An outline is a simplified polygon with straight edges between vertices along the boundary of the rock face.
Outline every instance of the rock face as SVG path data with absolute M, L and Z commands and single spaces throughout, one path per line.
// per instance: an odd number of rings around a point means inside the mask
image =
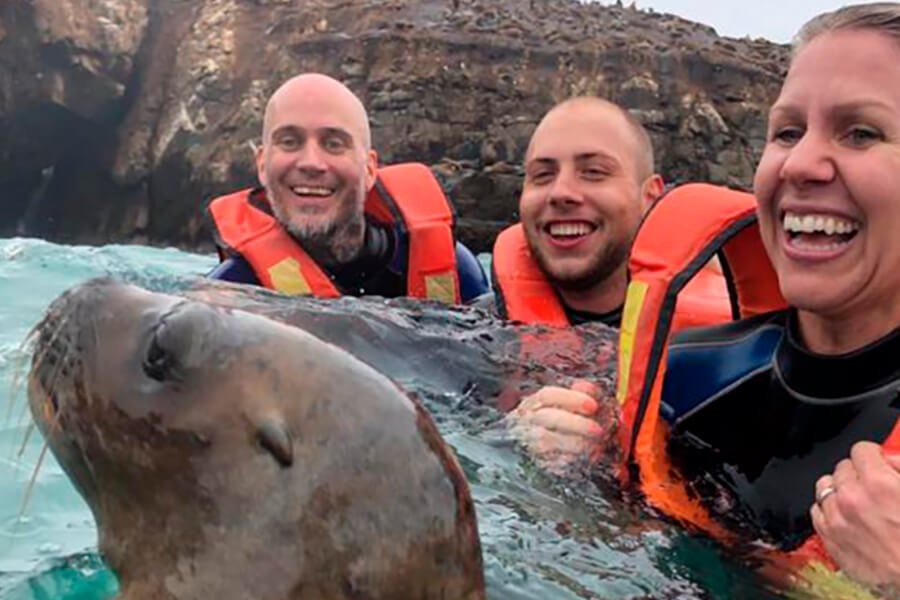
M 283 80 L 301 71 L 321 71 L 342 80 L 357 92 L 369 110 L 375 144 L 384 163 L 415 159 L 432 165 L 457 207 L 461 238 L 476 250 L 489 250 L 496 231 L 516 219 L 522 156 L 533 128 L 550 105 L 573 94 L 599 94 L 632 109 L 649 130 L 657 149 L 657 165 L 668 181 L 704 180 L 746 188 L 764 141 L 766 108 L 775 96 L 787 62 L 788 48 L 767 42 L 721 38 L 710 28 L 669 15 L 560 0 L 3 0 L 0 13 L 0 235 L 32 235 L 70 242 L 148 242 L 198 248 L 211 244 L 205 208 L 211 196 L 256 182 L 250 145 L 258 139 L 265 100 Z

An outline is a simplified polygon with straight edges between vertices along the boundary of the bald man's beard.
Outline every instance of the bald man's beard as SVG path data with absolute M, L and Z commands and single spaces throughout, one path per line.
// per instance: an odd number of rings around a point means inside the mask
M 631 243 L 631 239 L 608 244 L 594 258 L 578 271 L 572 272 L 556 267 L 542 252 L 540 248 L 529 239 L 528 241 L 531 252 L 539 268 L 553 287 L 560 290 L 575 292 L 582 292 L 592 289 L 608 279 L 626 263 L 629 254 Z
M 314 218 L 308 219 L 295 215 L 292 219 L 279 202 L 270 202 L 272 210 L 276 218 L 288 232 L 319 265 L 327 267 L 349 263 L 358 256 L 362 248 L 365 232 L 365 216 L 362 204 L 348 195 L 350 201 L 344 200 L 333 218 L 329 220 Z

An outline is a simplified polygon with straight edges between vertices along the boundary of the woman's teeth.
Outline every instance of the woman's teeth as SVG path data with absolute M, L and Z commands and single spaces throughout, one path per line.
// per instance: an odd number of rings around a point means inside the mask
M 803 233 L 823 233 L 827 235 L 839 234 L 840 235 L 853 233 L 861 228 L 858 222 L 829 215 L 806 214 L 802 215 L 786 212 L 783 219 L 783 228 L 785 232 L 796 234 Z

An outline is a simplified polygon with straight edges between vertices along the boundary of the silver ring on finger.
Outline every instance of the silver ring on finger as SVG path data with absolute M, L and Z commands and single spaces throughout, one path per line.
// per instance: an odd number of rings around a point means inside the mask
M 837 492 L 837 488 L 833 485 L 828 485 L 823 488 L 818 492 L 816 493 L 815 502 L 821 507 L 825 499 Z

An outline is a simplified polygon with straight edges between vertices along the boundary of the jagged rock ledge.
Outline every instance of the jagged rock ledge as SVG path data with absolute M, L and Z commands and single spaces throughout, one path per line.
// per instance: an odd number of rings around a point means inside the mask
M 629 106 L 649 129 L 656 145 L 658 166 L 669 181 L 706 180 L 746 188 L 764 140 L 766 107 L 777 92 L 789 49 L 761 40 L 719 38 L 711 28 L 669 15 L 565 0 L 7 0 L 0 9 L 0 235 L 24 234 L 81 243 L 134 242 L 208 248 L 210 235 L 203 208 L 211 196 L 255 181 L 250 144 L 258 138 L 264 101 L 280 82 L 298 72 L 314 70 L 343 79 L 369 107 L 375 143 L 384 162 L 418 160 L 431 164 L 457 205 L 461 238 L 477 250 L 488 250 L 497 230 L 516 219 L 521 160 L 529 135 L 542 114 L 555 102 L 573 94 L 598 94 Z

